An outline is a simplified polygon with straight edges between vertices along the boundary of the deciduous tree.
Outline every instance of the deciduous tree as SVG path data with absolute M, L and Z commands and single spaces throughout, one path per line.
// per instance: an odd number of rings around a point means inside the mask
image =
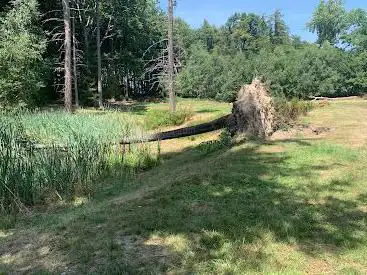
M 308 25 L 309 30 L 314 33 L 317 33 L 318 37 L 318 42 L 321 46 L 324 42 L 328 41 L 332 44 L 338 43 L 340 35 L 345 29 L 347 25 L 346 16 L 346 11 L 343 5 L 343 0 L 321 0 L 318 6 L 313 14 L 312 18 Z
M 38 4 L 36 0 L 12 0 L 10 9 L 3 18 L 0 18 L 0 104 L 6 105 L 23 103 L 28 104 L 34 104 L 39 103 L 39 97 L 38 95 L 40 88 L 44 86 L 43 78 L 43 74 L 45 67 L 42 55 L 46 47 L 46 41 L 40 26 Z

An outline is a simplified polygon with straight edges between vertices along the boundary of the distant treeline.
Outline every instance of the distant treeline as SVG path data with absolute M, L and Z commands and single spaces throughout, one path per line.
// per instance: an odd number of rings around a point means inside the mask
M 219 28 L 211 25 L 205 21 L 201 28 L 191 33 L 191 41 L 184 67 L 178 77 L 179 92 L 182 96 L 191 97 L 212 98 L 220 100 L 232 100 L 241 85 L 248 83 L 255 77 L 262 77 L 269 85 L 275 94 L 288 97 L 306 98 L 312 96 L 328 96 L 332 97 L 353 95 L 357 95 L 367 91 L 367 11 L 360 9 L 353 10 L 349 12 L 345 10 L 341 1 L 334 0 L 320 2 L 307 26 L 311 31 L 317 33 L 318 39 L 316 43 L 303 42 L 299 36 L 291 36 L 280 11 L 276 11 L 272 16 L 266 17 L 250 13 L 237 13 L 230 17 L 225 25 Z
M 177 76 L 176 87 L 177 93 L 184 97 L 210 98 L 229 101 L 233 99 L 240 86 L 251 81 L 255 77 L 263 77 L 274 93 L 283 96 L 305 98 L 311 96 L 343 96 L 360 94 L 367 90 L 367 10 L 357 9 L 347 12 L 340 0 L 320 1 L 307 27 L 318 35 L 318 40 L 315 44 L 303 41 L 297 36 L 292 36 L 279 10 L 268 16 L 243 12 L 232 15 L 222 27 L 216 27 L 205 21 L 199 29 L 192 29 L 183 19 L 175 18 L 175 43 Z M 156 96 L 165 95 L 162 74 L 164 65 L 158 66 L 157 62 L 164 62 L 167 32 L 166 15 L 155 0 L 71 0 L 71 21 L 77 66 L 76 78 L 81 105 L 91 104 L 95 98 L 97 73 L 96 40 L 96 4 L 100 2 L 103 91 L 104 100 Z M 24 104 L 39 105 L 62 98 L 63 69 L 63 17 L 61 0 L 2 0 L 0 14 L 0 105 Z

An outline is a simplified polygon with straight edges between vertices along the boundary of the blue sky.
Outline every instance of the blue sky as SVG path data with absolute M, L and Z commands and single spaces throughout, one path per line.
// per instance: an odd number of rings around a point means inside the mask
M 311 41 L 315 40 L 316 36 L 308 31 L 305 26 L 309 20 L 315 8 L 320 0 L 237 0 L 177 0 L 177 7 L 175 11 L 176 16 L 181 17 L 193 27 L 199 27 L 205 18 L 212 24 L 219 26 L 225 23 L 228 17 L 237 11 L 242 12 L 251 12 L 268 15 L 272 13 L 275 9 L 280 9 L 284 15 L 285 20 L 292 34 L 300 35 L 304 40 Z M 348 10 L 355 8 L 362 8 L 367 9 L 367 0 L 346 0 L 345 3 Z M 160 0 L 162 8 L 166 10 L 166 4 L 167 0 Z

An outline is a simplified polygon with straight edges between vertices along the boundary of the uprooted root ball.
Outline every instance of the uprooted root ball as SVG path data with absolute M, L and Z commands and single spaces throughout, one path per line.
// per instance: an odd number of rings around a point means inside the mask
M 236 102 L 233 105 L 232 115 L 230 121 L 229 129 L 232 135 L 239 134 L 253 137 L 264 138 L 268 137 L 273 133 L 275 124 L 275 111 L 271 97 L 267 88 L 260 80 L 254 79 L 250 85 L 244 85 L 239 91 Z

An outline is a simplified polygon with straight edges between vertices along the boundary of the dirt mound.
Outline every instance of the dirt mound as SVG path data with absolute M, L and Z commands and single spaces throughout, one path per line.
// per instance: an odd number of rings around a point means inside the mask
M 264 138 L 271 136 L 274 130 L 275 120 L 275 111 L 271 97 L 267 88 L 259 79 L 254 79 L 250 85 L 244 85 L 239 91 L 236 102 L 233 105 L 232 116 L 229 128 L 232 135 L 238 134 L 242 134 L 253 137 Z

